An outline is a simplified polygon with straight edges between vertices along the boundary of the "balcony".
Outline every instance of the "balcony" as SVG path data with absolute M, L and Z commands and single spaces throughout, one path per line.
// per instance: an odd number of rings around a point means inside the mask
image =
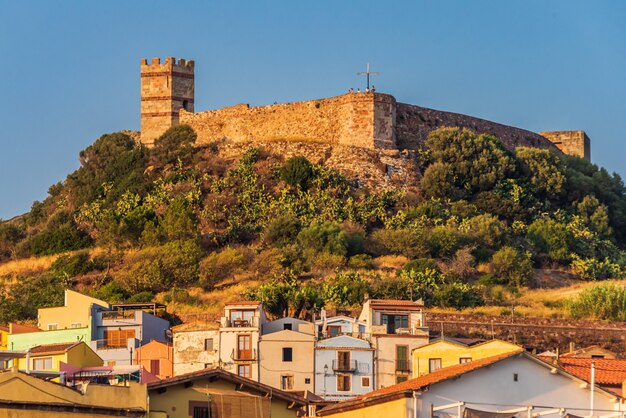
M 367 333 L 361 332 L 339 332 L 333 335 L 329 335 L 331 334 L 327 332 L 321 332 L 317 334 L 320 340 L 337 337 L 338 336 L 348 336 L 364 340 L 371 342 L 371 335 Z
M 332 363 L 332 368 L 334 372 L 353 372 L 357 370 L 358 366 L 358 365 L 356 360 L 342 361 L 333 360 Z
M 231 354 L 231 359 L 236 362 L 253 362 L 257 360 L 257 356 L 256 349 L 251 349 L 253 350 L 233 350 Z
M 396 362 L 396 372 L 406 373 L 410 373 L 410 370 L 411 360 L 407 359 L 397 359 Z
M 135 338 L 130 338 L 124 341 L 113 341 L 105 339 L 95 340 L 91 340 L 91 347 L 97 351 L 102 350 L 128 350 L 137 348 L 140 344 L 139 340 Z
M 225 317 L 221 317 L 220 324 L 222 328 L 259 328 L 259 317 L 254 317 L 249 320 L 241 319 L 230 320 L 229 318 Z

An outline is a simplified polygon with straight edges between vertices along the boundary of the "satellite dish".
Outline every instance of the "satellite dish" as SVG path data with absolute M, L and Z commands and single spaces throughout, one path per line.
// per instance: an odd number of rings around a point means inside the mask
M 167 329 L 166 331 L 165 329 L 165 334 L 166 338 L 171 339 L 173 338 L 173 333 L 171 329 Z

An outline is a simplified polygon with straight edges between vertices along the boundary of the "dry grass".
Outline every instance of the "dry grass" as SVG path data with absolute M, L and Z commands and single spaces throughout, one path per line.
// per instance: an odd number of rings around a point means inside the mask
M 40 273 L 50 268 L 52 264 L 58 257 L 58 255 L 50 255 L 52 256 L 32 257 L 23 259 L 13 260 L 0 264 L 0 277 L 8 277 L 13 278 L 13 277 L 30 275 Z

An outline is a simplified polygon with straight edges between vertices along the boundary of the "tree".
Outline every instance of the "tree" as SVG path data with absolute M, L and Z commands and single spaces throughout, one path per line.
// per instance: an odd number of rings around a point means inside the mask
M 543 219 L 541 218 L 534 221 L 528 228 L 527 235 L 527 239 L 541 251 L 549 255 L 552 260 L 562 262 L 570 261 L 570 247 L 571 237 L 566 225 L 551 219 Z
M 184 162 L 188 161 L 193 153 L 193 149 L 197 136 L 194 130 L 189 125 L 178 125 L 170 128 L 155 140 L 154 147 L 152 151 L 153 154 L 163 165 L 176 163 L 179 159 Z
M 531 279 L 533 274 L 532 265 L 530 254 L 523 252 L 509 246 L 504 246 L 493 255 L 490 265 L 492 272 L 501 280 L 511 286 L 519 287 L 525 285 Z
M 564 173 L 565 169 L 560 159 L 555 152 L 545 149 L 522 147 L 516 148 L 516 156 L 522 167 L 523 172 L 537 192 L 546 197 L 556 200 L 565 190 L 566 177 Z

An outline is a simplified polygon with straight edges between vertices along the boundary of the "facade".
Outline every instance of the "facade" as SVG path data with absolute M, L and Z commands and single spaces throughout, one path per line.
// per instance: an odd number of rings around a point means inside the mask
M 493 340 L 469 344 L 450 338 L 446 338 L 437 340 L 418 348 L 412 350 L 412 377 L 419 377 L 442 368 L 447 367 L 497 355 L 511 352 L 520 351 L 522 347 L 500 340 Z
M 161 379 L 169 378 L 173 376 L 173 349 L 172 344 L 154 340 L 137 348 L 135 352 L 135 364 L 141 366 L 151 374 Z
M 31 375 L 12 369 L 0 373 L 0 418 L 62 418 L 71 417 L 102 418 L 114 416 L 133 417 L 147 417 L 147 406 L 146 385 L 131 383 L 126 386 L 89 385 L 79 391 L 69 387 L 41 379 Z
M 220 366 L 219 349 L 219 324 L 210 322 L 198 322 L 188 324 L 182 324 L 172 328 L 173 338 L 173 371 L 174 375 L 180 375 L 208 368 L 214 368 Z
M 335 401 L 345 400 L 372 391 L 374 387 L 374 356 L 375 350 L 367 340 L 357 338 L 347 335 L 340 335 L 320 340 L 315 345 L 315 394 L 326 400 Z
M 309 391 L 314 392 L 314 357 L 315 333 L 314 324 L 306 321 L 288 317 L 265 323 L 262 328 L 262 333 L 259 345 L 259 381 L 264 384 L 284 390 Z
M 88 327 L 91 323 L 91 319 L 97 311 L 109 309 L 110 305 L 108 303 L 68 289 L 65 289 L 65 297 L 64 306 L 38 309 L 38 327 L 42 330 L 50 331 L 54 330 L 71 329 L 78 329 Z
M 223 369 L 243 377 L 257 381 L 259 380 L 259 344 L 262 327 L 267 321 L 262 303 L 258 302 L 227 303 L 224 308 L 224 316 L 220 319 L 219 338 L 219 353 L 220 363 Z
M 560 357 L 588 358 L 599 359 L 617 359 L 617 354 L 612 351 L 596 345 L 588 347 L 577 349 L 561 355 Z
M 597 386 L 592 387 L 588 382 L 575 376 L 560 368 L 542 361 L 524 352 L 505 354 L 441 369 L 430 374 L 391 386 L 321 410 L 318 415 L 326 417 L 357 418 L 375 416 L 401 418 L 423 418 L 440 416 L 469 417 L 489 416 L 493 413 L 507 411 L 508 416 L 613 416 L 610 411 L 616 411 L 615 417 L 620 415 L 620 409 L 624 407 L 619 397 Z M 590 400 L 592 395 L 594 400 L 592 409 Z
M 148 384 L 148 393 L 150 400 L 150 418 L 224 417 L 237 418 L 247 418 L 251 417 L 264 418 L 292 418 L 298 416 L 307 416 L 307 402 L 303 397 L 256 382 L 219 369 L 207 369 L 196 372 L 182 375 Z
M 390 386 L 408 379 L 411 375 L 411 351 L 428 343 L 429 339 L 429 333 L 426 323 L 423 303 L 419 301 L 415 302 L 404 300 L 366 300 L 358 320 L 365 325 L 365 332 L 376 351 L 374 367 L 375 379 L 375 389 Z
M 93 318 L 93 332 L 94 338 L 91 342 L 91 346 L 105 362 L 108 366 L 133 364 L 134 352 L 142 345 L 154 340 L 163 342 L 167 342 L 166 332 L 169 328 L 169 322 L 156 316 L 138 309 L 125 310 L 121 308 L 117 310 L 97 311 Z

